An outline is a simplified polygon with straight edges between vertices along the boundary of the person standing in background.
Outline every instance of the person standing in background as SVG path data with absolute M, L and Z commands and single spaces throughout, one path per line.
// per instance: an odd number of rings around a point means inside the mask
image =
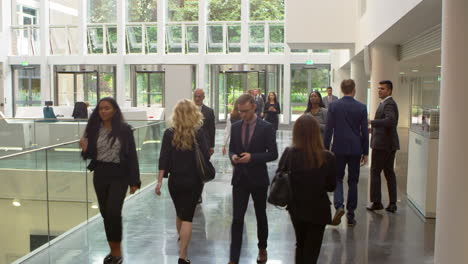
M 310 114 L 316 118 L 319 121 L 322 138 L 324 136 L 327 120 L 327 110 L 324 105 L 322 99 L 321 95 L 318 91 L 314 91 L 310 93 L 307 107 L 304 113 L 306 114 Z
M 327 108 L 328 108 L 330 103 L 331 103 L 338 100 L 338 97 L 332 94 L 333 90 L 331 86 L 327 87 L 327 95 L 324 99 L 323 101 L 326 109 Z
M 230 142 L 231 130 L 232 124 L 234 124 L 236 122 L 241 120 L 238 108 L 237 100 L 234 102 L 233 109 L 230 114 L 230 115 L 227 119 L 224 138 L 224 143 L 222 149 L 222 154 L 225 155 L 227 154 L 226 146 L 228 147 Z
M 270 92 L 268 95 L 268 99 L 265 105 L 264 112 L 264 120 L 271 123 L 276 132 L 278 130 L 279 122 L 280 106 L 277 100 L 276 94 L 274 92 Z

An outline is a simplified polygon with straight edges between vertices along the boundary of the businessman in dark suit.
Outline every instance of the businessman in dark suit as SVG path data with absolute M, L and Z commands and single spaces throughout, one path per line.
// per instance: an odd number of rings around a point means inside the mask
M 394 170 L 394 164 L 396 151 L 400 149 L 399 140 L 397 129 L 399 114 L 397 105 L 392 96 L 393 85 L 390 80 L 380 81 L 378 91 L 380 100 L 382 100 L 376 112 L 374 120 L 369 121 L 372 129 L 371 148 L 372 146 L 371 169 L 371 178 L 370 197 L 372 204 L 367 209 L 372 211 L 384 209 L 381 199 L 381 173 L 383 169 L 387 184 L 390 202 L 386 210 L 393 213 L 397 210 L 396 202 L 397 200 L 397 191 L 396 176 Z
M 333 88 L 329 86 L 328 88 L 327 86 L 327 97 L 326 95 L 323 99 L 323 102 L 325 106 L 325 108 L 328 108 L 329 104 L 331 104 L 333 102 L 338 100 L 338 97 L 334 95 L 333 94 Z
M 236 122 L 231 126 L 231 139 L 229 147 L 229 156 L 234 167 L 232 181 L 233 191 L 233 219 L 231 231 L 230 264 L 235 264 L 239 263 L 242 244 L 242 238 L 244 221 L 244 217 L 248 204 L 250 195 L 252 197 L 257 220 L 258 244 L 259 252 L 257 260 L 258 264 L 267 262 L 267 251 L 268 225 L 266 211 L 267 194 L 269 183 L 269 178 L 266 163 L 277 159 L 278 155 L 275 133 L 273 126 L 260 118 L 255 114 L 256 106 L 254 97 L 248 94 L 244 94 L 237 99 L 241 120 Z
M 206 135 L 208 144 L 210 149 L 209 150 L 211 156 L 214 152 L 215 140 L 215 117 L 213 109 L 203 104 L 203 101 L 205 97 L 205 92 L 201 89 L 196 89 L 194 92 L 194 101 L 203 115 L 204 119 L 203 120 L 203 124 L 201 129 L 203 130 L 205 135 Z
M 214 153 L 215 139 L 215 117 L 213 109 L 203 104 L 203 100 L 205 99 L 205 94 L 203 90 L 199 88 L 194 90 L 194 101 L 197 106 L 201 112 L 203 116 L 203 124 L 201 128 L 202 129 L 208 143 L 210 156 Z M 201 195 L 197 203 L 202 203 L 202 197 Z
M 367 109 L 365 105 L 354 99 L 356 91 L 354 80 L 344 80 L 341 84 L 341 89 L 344 95 L 342 98 L 330 104 L 328 109 L 326 131 L 324 141 L 325 148 L 329 150 L 333 136 L 333 144 L 331 151 L 335 154 L 336 160 L 337 186 L 334 193 L 334 205 L 336 212 L 331 225 L 337 225 L 341 223 L 341 218 L 344 214 L 343 179 L 345 175 L 346 164 L 348 167 L 348 195 L 346 205 L 348 227 L 356 224 L 354 211 L 357 208 L 358 194 L 357 190 L 360 172 L 360 167 L 366 164 L 368 160 L 369 144 Z

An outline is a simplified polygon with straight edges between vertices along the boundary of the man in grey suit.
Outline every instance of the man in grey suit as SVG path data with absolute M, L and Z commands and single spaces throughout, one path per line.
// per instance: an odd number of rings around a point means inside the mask
M 328 108 L 329 104 L 334 101 L 337 101 L 338 99 L 338 97 L 332 94 L 333 90 L 331 86 L 327 87 L 327 96 L 323 98 L 323 102 L 325 106 L 325 108 Z
M 248 92 L 254 97 L 255 103 L 257 107 L 255 111 L 256 115 L 261 118 L 263 119 L 264 113 L 264 101 L 260 94 L 259 93 L 259 89 L 254 89 Z
M 368 121 L 372 128 L 371 148 L 373 148 L 371 160 L 371 181 L 370 196 L 372 205 L 366 208 L 371 211 L 383 209 L 381 198 L 381 173 L 383 169 L 387 184 L 390 202 L 386 210 L 393 213 L 397 210 L 396 202 L 397 200 L 397 191 L 396 176 L 394 170 L 394 164 L 396 151 L 400 148 L 397 128 L 399 115 L 397 105 L 392 96 L 393 85 L 390 80 L 380 81 L 378 90 L 379 96 L 382 100 L 376 112 L 374 120 Z

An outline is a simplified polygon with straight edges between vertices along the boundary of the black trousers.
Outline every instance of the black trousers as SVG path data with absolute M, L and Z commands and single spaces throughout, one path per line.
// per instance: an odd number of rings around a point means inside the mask
M 381 194 L 381 173 L 383 169 L 385 177 L 386 178 L 389 195 L 390 203 L 396 203 L 397 199 L 397 193 L 396 176 L 394 170 L 394 165 L 396 150 L 391 151 L 375 149 L 372 151 L 371 170 L 371 183 L 370 194 L 371 202 L 376 203 L 382 203 Z
M 310 264 L 317 263 L 319 256 L 324 235 L 325 225 L 313 224 L 309 222 L 302 221 L 295 219 L 292 214 L 291 217 L 296 236 L 296 245 L 295 260 L 295 264 Z
M 100 163 L 95 170 L 93 180 L 94 185 L 98 201 L 100 212 L 103 218 L 107 240 L 113 242 L 121 242 L 122 238 L 122 209 L 125 197 L 128 187 L 128 182 L 126 181 L 119 165 L 110 163 Z
M 239 185 L 233 186 L 233 220 L 231 230 L 230 260 L 238 264 L 241 252 L 244 220 L 245 213 L 248 205 L 250 195 L 252 195 L 257 222 L 258 249 L 267 249 L 268 227 L 268 222 L 266 212 L 266 206 L 268 186 L 262 187 L 250 186 L 241 184 Z

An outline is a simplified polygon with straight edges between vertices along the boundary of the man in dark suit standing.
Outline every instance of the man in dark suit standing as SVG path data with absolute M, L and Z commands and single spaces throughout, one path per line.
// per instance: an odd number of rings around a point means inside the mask
M 267 262 L 267 251 L 268 225 L 266 211 L 267 194 L 269 183 L 269 178 L 266 163 L 277 159 L 278 155 L 275 133 L 273 126 L 269 123 L 261 119 L 255 114 L 256 106 L 254 97 L 248 94 L 244 94 L 237 99 L 240 115 L 242 120 L 234 123 L 231 128 L 231 139 L 229 147 L 229 156 L 234 167 L 232 181 L 233 191 L 233 220 L 231 230 L 230 260 L 229 264 L 238 264 L 241 253 L 244 217 L 248 205 L 250 194 L 252 197 L 257 220 L 258 244 L 259 252 L 257 260 L 258 264 Z
M 209 150 L 211 156 L 214 153 L 215 139 L 215 117 L 213 109 L 203 104 L 203 101 L 205 97 L 205 92 L 201 89 L 196 89 L 194 92 L 194 101 L 203 115 L 204 119 L 202 128 L 207 138 L 207 141 L 210 149 Z
M 380 100 L 382 100 L 375 114 L 375 119 L 369 122 L 372 129 L 372 134 L 371 145 L 372 149 L 371 166 L 371 178 L 370 197 L 372 205 L 366 208 L 371 211 L 384 209 L 381 199 L 381 172 L 384 171 L 388 189 L 390 202 L 386 210 L 393 213 L 397 210 L 396 202 L 397 200 L 397 193 L 396 176 L 394 170 L 394 164 L 396 151 L 400 149 L 397 129 L 399 114 L 397 105 L 392 96 L 393 84 L 390 80 L 380 81 L 378 91 Z
M 331 140 L 333 135 L 333 145 L 331 151 L 336 155 L 337 186 L 334 193 L 334 205 L 336 212 L 331 225 L 337 225 L 341 223 L 341 218 L 344 214 L 343 179 L 345 175 L 345 169 L 348 164 L 348 195 L 346 205 L 348 226 L 353 226 L 356 224 L 354 211 L 357 208 L 358 194 L 357 190 L 360 172 L 360 167 L 366 164 L 368 159 L 369 145 L 367 110 L 366 106 L 354 99 L 356 91 L 354 80 L 344 80 L 341 84 L 341 89 L 344 95 L 342 98 L 330 104 L 328 109 L 326 131 L 324 141 L 325 148 L 330 149 Z
M 205 94 L 203 90 L 198 88 L 194 92 L 194 101 L 203 115 L 203 124 L 201 128 L 203 131 L 209 146 L 209 152 L 211 156 L 214 153 L 215 139 L 215 117 L 213 109 L 203 104 L 203 100 L 205 99 Z M 202 203 L 202 197 L 201 195 L 197 203 Z
M 333 102 L 338 100 L 338 97 L 334 95 L 333 94 L 333 90 L 331 86 L 327 87 L 327 96 L 323 98 L 323 102 L 325 106 L 325 108 L 328 108 L 329 104 L 331 104 Z

